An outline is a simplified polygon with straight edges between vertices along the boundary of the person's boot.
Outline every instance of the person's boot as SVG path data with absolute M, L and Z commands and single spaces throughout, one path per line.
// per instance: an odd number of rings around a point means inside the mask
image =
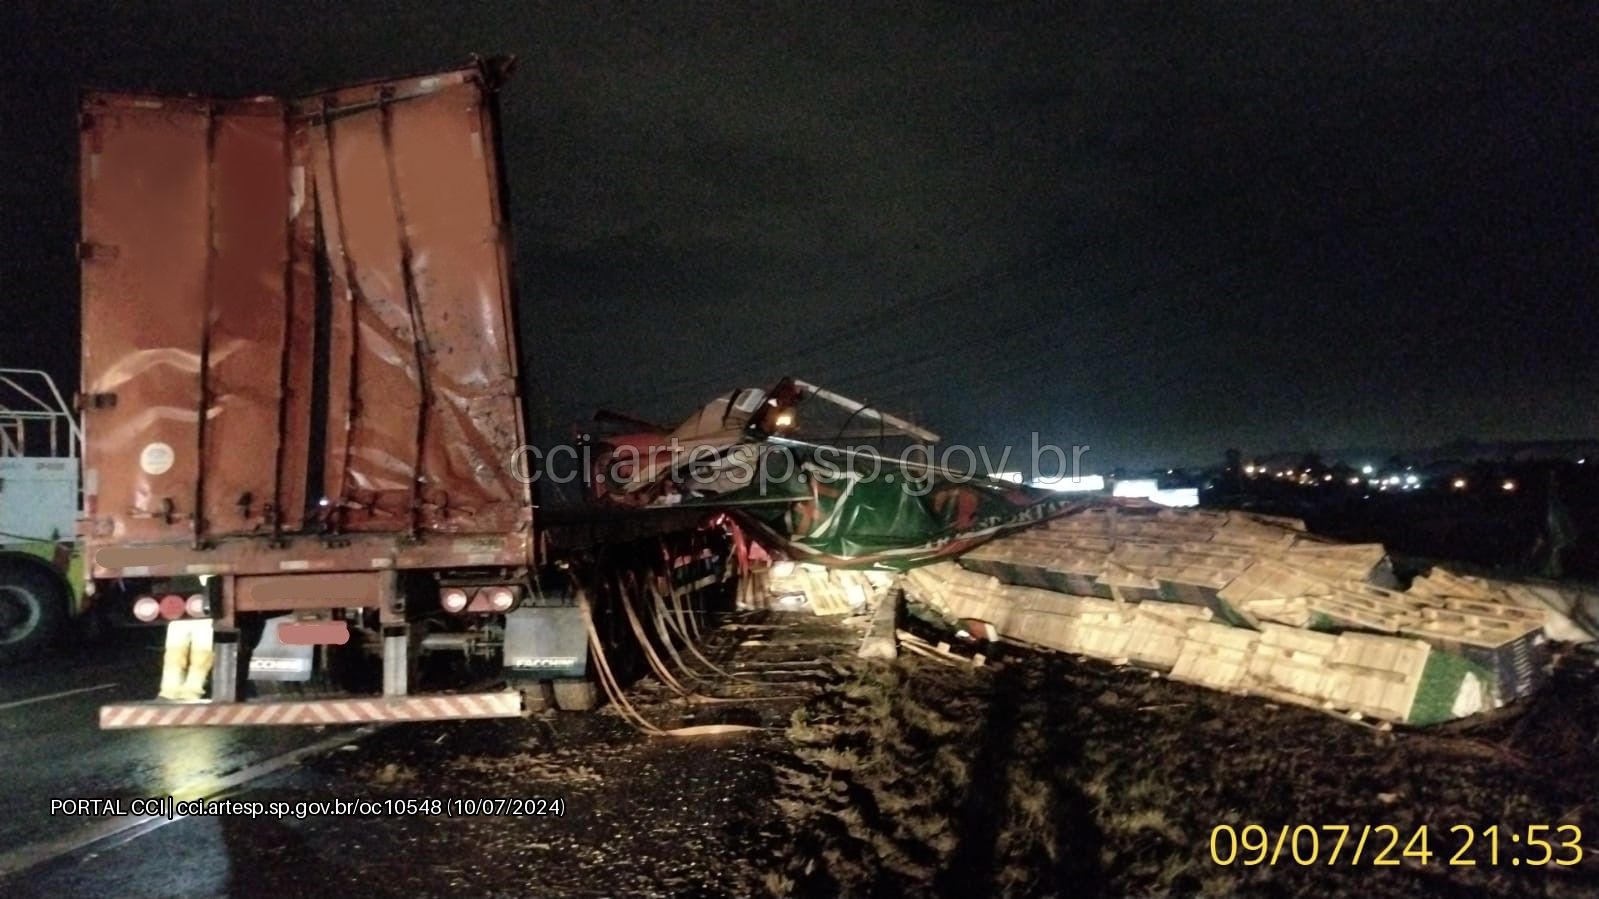
M 188 701 L 199 701 L 205 694 L 207 681 L 210 674 L 214 655 L 214 651 L 208 648 L 196 648 L 192 649 L 189 656 L 189 664 L 185 678 L 178 692 L 177 698 Z

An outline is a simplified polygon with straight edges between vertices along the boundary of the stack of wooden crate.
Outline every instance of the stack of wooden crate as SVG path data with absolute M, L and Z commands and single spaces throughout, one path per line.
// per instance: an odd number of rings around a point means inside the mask
M 1048 521 L 1036 527 L 1000 537 L 950 563 L 914 570 L 905 579 L 906 593 L 953 618 L 986 622 L 996 636 L 1031 645 L 1168 670 L 1175 679 L 1401 722 L 1412 714 L 1433 653 L 1447 654 L 1435 677 L 1449 689 L 1467 689 L 1470 677 L 1491 681 L 1490 705 L 1524 696 L 1540 684 L 1547 659 L 1543 608 L 1528 608 L 1487 582 L 1437 570 L 1403 590 L 1395 589 L 1383 548 L 1376 544 L 1340 544 L 1307 534 L 1300 522 L 1234 513 L 1168 510 L 1117 503 Z M 1435 692 L 1428 701 L 1431 716 L 1448 697 Z M 1481 707 L 1475 701 L 1453 704 L 1466 709 Z
M 862 610 L 874 604 L 893 583 L 894 577 L 878 572 L 832 569 L 808 563 L 778 562 L 771 566 L 763 580 L 766 594 L 765 608 L 781 607 L 784 598 L 803 599 L 803 604 L 817 615 L 841 615 Z

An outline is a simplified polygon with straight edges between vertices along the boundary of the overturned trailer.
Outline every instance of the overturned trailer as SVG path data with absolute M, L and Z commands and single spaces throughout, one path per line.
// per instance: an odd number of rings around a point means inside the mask
M 235 100 L 93 92 L 83 99 L 81 129 L 84 511 L 80 527 L 93 583 L 133 589 L 139 618 L 157 622 L 208 621 L 207 639 L 177 646 L 177 664 L 211 671 L 211 702 L 185 705 L 129 704 L 102 708 L 101 726 L 272 724 L 507 716 L 522 712 L 517 689 L 418 695 L 423 656 L 442 654 L 537 681 L 567 683 L 556 698 L 586 705 L 584 640 L 570 589 L 539 573 L 530 486 L 511 464 L 524 436 L 508 229 L 497 139 L 496 93 L 510 69 L 505 62 L 482 62 L 448 72 L 352 85 L 296 99 L 257 97 Z M 248 694 L 294 692 L 315 677 L 320 685 L 366 695 L 326 700 L 248 702 Z
M 1555 642 L 1587 642 L 1595 635 L 1596 594 L 1567 585 L 1515 583 L 1462 576 L 1440 565 L 1409 580 L 1398 576 L 1381 544 L 1346 544 L 1309 534 L 1301 521 L 1239 512 L 1172 510 L 1141 500 L 1078 497 L 1025 488 L 982 472 L 947 471 L 912 457 L 819 442 L 814 433 L 842 434 L 867 406 L 844 400 L 849 422 L 799 433 L 807 415 L 799 405 L 822 391 L 792 378 L 767 391 L 747 388 L 717 399 L 676 429 L 627 435 L 608 444 L 610 479 L 599 486 L 618 503 L 686 509 L 705 504 L 729 510 L 775 564 L 746 564 L 745 602 L 793 601 L 820 614 L 840 614 L 882 602 L 861 654 L 893 656 L 895 590 L 952 633 L 975 642 L 1002 641 L 1147 667 L 1193 683 L 1362 717 L 1421 725 L 1462 717 L 1527 698 L 1545 683 Z M 937 436 L 873 409 L 879 432 L 932 442 Z
M 715 399 L 675 428 L 660 427 L 601 438 L 593 483 L 596 498 L 622 507 L 720 510 L 729 513 L 758 542 L 787 557 L 833 568 L 897 571 L 960 554 L 997 535 L 1062 514 L 1082 504 L 1057 492 L 1027 487 L 975 468 L 956 471 L 934 463 L 937 434 L 904 418 L 799 379 L 786 378 L 770 389 L 742 388 Z M 602 412 L 599 417 L 644 425 L 635 418 Z

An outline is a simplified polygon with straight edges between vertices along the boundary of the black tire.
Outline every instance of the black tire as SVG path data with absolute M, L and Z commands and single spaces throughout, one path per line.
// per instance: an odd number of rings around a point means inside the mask
M 61 631 L 68 618 L 68 589 L 59 577 L 41 566 L 22 562 L 0 562 L 0 662 L 11 663 L 34 656 L 51 644 Z
M 597 703 L 597 694 L 595 682 L 585 679 L 565 679 L 553 681 L 554 700 L 557 708 L 564 711 L 588 711 L 593 709 Z

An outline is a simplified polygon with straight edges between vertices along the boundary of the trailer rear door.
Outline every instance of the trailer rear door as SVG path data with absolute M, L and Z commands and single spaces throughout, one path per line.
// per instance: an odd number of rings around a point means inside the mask
M 359 85 L 293 101 L 265 98 L 231 101 L 94 93 L 84 101 L 82 136 L 83 389 L 86 499 L 93 543 L 192 542 L 313 531 L 499 533 L 528 527 L 529 490 L 515 479 L 511 459 L 523 441 L 503 208 L 494 149 L 493 75 L 474 67 L 436 75 Z

